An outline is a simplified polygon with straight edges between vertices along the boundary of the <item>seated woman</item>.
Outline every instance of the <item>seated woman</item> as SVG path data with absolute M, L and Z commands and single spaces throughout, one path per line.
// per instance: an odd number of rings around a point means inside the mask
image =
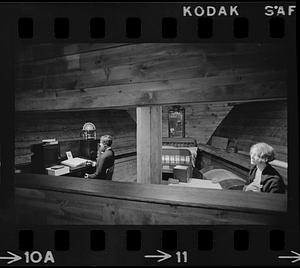
M 273 147 L 265 143 L 258 143 L 253 145 L 250 149 L 250 154 L 251 164 L 255 166 L 250 169 L 250 170 L 246 185 L 243 191 L 267 192 L 272 193 L 285 193 L 285 186 L 282 178 L 280 175 L 269 163 L 275 159 L 275 155 Z

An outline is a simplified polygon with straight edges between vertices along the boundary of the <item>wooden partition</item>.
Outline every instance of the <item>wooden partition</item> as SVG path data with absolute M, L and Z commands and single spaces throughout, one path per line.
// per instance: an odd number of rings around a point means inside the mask
M 225 190 L 215 190 L 181 187 L 174 187 L 165 185 L 142 184 L 123 182 L 116 182 L 96 180 L 89 180 L 67 177 L 63 179 L 55 176 L 24 174 L 16 174 L 16 202 L 17 224 L 35 224 L 39 225 L 48 224 L 142 224 L 166 224 L 170 225 L 183 224 L 207 225 L 214 224 L 258 224 L 267 225 L 284 223 L 287 213 L 287 200 L 286 195 L 265 193 L 256 193 Z

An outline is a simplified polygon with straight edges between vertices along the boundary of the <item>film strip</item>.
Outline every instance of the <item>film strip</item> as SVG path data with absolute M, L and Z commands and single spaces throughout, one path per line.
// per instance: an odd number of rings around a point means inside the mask
M 300 265 L 299 222 L 299 156 L 296 22 L 296 2 L 290 2 L 244 2 L 100 3 L 39 3 L 0 4 L 2 73 L 1 108 L 1 164 L 0 193 L 1 198 L 0 265 L 6 266 L 17 265 L 127 265 L 209 265 L 213 266 L 234 265 Z M 113 181 L 83 179 L 87 166 L 68 176 L 50 176 L 34 169 L 33 163 L 46 160 L 45 154 L 34 159 L 29 146 L 43 139 L 58 138 L 50 145 L 60 144 L 60 154 L 70 151 L 81 157 L 78 134 L 85 121 L 93 121 L 97 128 L 97 135 L 112 134 L 115 154 Z M 277 158 L 269 177 L 260 177 L 261 193 L 244 190 L 250 185 L 231 184 L 243 181 L 248 175 L 250 162 L 248 150 L 259 141 L 274 146 Z M 195 138 L 197 150 L 188 149 L 188 161 L 182 164 L 179 154 L 191 140 Z M 181 181 L 185 164 L 189 165 L 194 172 L 185 181 Z M 164 141 L 179 143 L 173 148 L 164 148 Z M 180 123 L 172 128 L 172 113 Z M 228 179 L 225 183 L 224 174 L 231 174 Z M 267 186 L 266 180 L 271 180 L 274 184 Z M 222 146 L 225 137 L 226 148 L 213 146 Z M 164 174 L 173 178 L 165 181 Z M 178 115 L 182 110 L 183 122 Z M 172 156 L 168 150 L 177 151 Z M 210 174 L 217 176 L 209 179 Z
M 53 34 L 56 39 L 65 39 L 69 38 L 70 32 L 70 23 L 68 18 L 64 17 L 59 17 L 54 19 L 54 23 Z M 177 37 L 177 18 L 167 17 L 162 19 L 161 24 L 161 37 L 168 39 Z M 126 37 L 132 39 L 137 39 L 141 37 L 141 18 L 128 17 L 125 22 L 126 32 Z M 24 17 L 19 19 L 18 25 L 19 39 L 32 39 L 34 32 L 34 23 L 33 19 Z M 90 38 L 96 39 L 105 38 L 105 19 L 103 18 L 96 17 L 90 19 L 89 25 L 90 27 Z M 282 38 L 285 34 L 284 19 L 281 17 L 272 17 L 269 21 L 269 36 L 272 38 Z M 249 23 L 247 18 L 235 18 L 233 21 L 233 36 L 236 38 L 247 38 L 249 33 Z M 205 17 L 205 18 L 198 19 L 197 32 L 199 38 L 209 38 L 213 37 L 213 19 Z M 183 11 L 185 17 L 187 13 L 191 17 L 190 9 L 186 9 L 190 12 Z M 288 12 L 292 13 L 292 9 Z M 196 14 L 198 14 L 195 10 Z

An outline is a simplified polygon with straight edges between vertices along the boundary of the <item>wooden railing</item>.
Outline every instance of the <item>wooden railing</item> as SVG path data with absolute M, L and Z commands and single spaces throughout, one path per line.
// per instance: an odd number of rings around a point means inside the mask
M 274 224 L 284 223 L 287 212 L 287 199 L 286 195 L 244 192 L 225 190 L 217 190 L 182 187 L 173 187 L 166 185 L 143 184 L 135 183 L 94 180 L 88 180 L 70 177 L 59 177 L 44 175 L 22 174 L 15 174 L 16 188 L 16 210 L 18 224 L 152 224 Z

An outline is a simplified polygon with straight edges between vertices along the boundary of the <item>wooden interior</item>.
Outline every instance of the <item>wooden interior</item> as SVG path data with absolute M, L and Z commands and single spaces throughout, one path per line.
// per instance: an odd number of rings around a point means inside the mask
M 287 77 L 285 55 L 279 46 L 272 44 L 239 44 L 167 43 L 119 44 L 48 44 L 21 46 L 16 57 L 15 122 L 15 159 L 16 169 L 25 171 L 30 162 L 30 145 L 47 138 L 57 138 L 61 145 L 61 155 L 70 149 L 76 157 L 79 153 L 80 130 L 85 122 L 93 122 L 97 129 L 97 136 L 110 133 L 114 139 L 113 145 L 117 158 L 112 183 L 121 193 L 126 194 L 131 188 L 140 193 L 139 197 L 148 196 L 145 200 L 137 200 L 131 196 L 113 197 L 88 192 L 95 186 L 100 191 L 103 182 L 86 182 L 86 193 L 76 191 L 69 192 L 67 187 L 73 185 L 70 180 L 61 180 L 62 184 L 54 177 L 55 187 L 49 190 L 47 178 L 43 177 L 41 186 L 37 177 L 16 175 L 19 212 L 26 211 L 21 208 L 33 206 L 40 212 L 44 206 L 54 207 L 64 199 L 75 207 L 77 197 L 83 200 L 77 216 L 70 216 L 54 209 L 47 218 L 46 223 L 101 223 L 108 224 L 117 223 L 182 224 L 263 223 L 277 222 L 277 216 L 285 213 L 286 209 L 273 210 L 272 202 L 279 203 L 281 208 L 286 208 L 286 197 L 264 193 L 259 201 L 267 204 L 261 209 L 256 207 L 257 193 L 200 189 L 172 189 L 161 179 L 162 149 L 164 138 L 168 137 L 168 109 L 174 105 L 179 105 L 185 109 L 185 137 L 195 140 L 198 149 L 192 177 L 201 179 L 201 171 L 209 167 L 225 168 L 244 178 L 247 174 L 250 166 L 248 153 L 251 145 L 257 142 L 267 142 L 275 148 L 277 159 L 284 163 L 284 168 L 279 169 L 287 186 Z M 228 138 L 228 146 L 234 144 L 236 151 L 221 150 L 212 146 L 212 137 Z M 161 200 L 157 203 L 150 198 L 159 189 L 163 189 L 165 200 L 172 200 L 176 203 L 166 204 Z M 176 195 L 185 196 L 196 195 L 196 207 L 190 199 L 183 204 L 176 199 Z M 231 199 L 229 207 L 222 207 L 222 200 Z M 77 190 L 81 185 L 80 179 L 73 179 Z M 99 209 L 104 213 L 102 219 L 94 215 Z M 95 201 L 101 204 L 86 208 Z M 217 207 L 210 195 L 217 199 Z M 109 194 L 113 187 L 105 188 Z M 22 215 L 19 219 L 23 221 L 26 217 Z M 79 215 L 86 215 L 79 221 Z M 55 217 L 57 212 L 61 217 Z

